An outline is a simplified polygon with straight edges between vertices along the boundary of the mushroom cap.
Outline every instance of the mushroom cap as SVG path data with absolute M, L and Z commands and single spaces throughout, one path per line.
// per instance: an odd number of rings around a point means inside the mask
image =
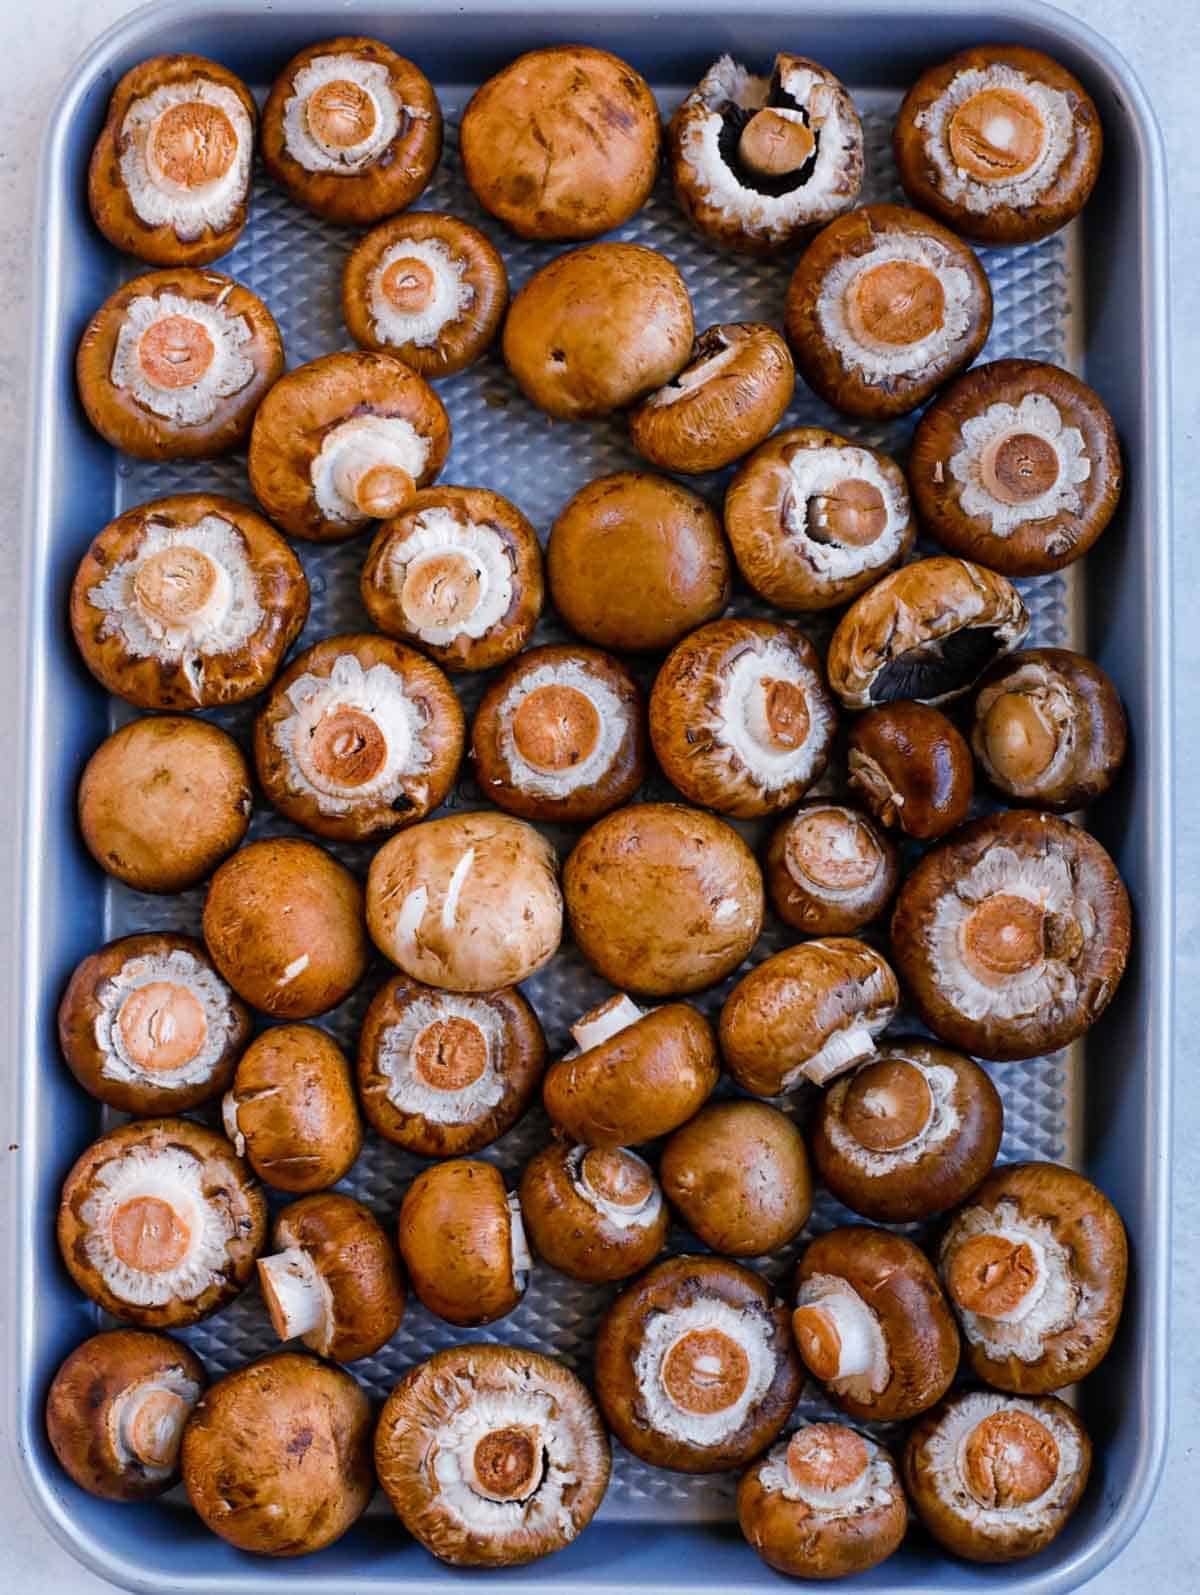
M 555 608 L 575 633 L 594 644 L 619 650 L 652 651 L 669 648 L 694 628 L 717 617 L 727 606 L 731 589 L 731 562 L 718 517 L 703 499 L 675 481 L 645 472 L 623 471 L 594 480 L 581 489 L 561 511 L 551 531 L 547 549 L 547 574 Z M 611 572 L 636 568 L 637 582 L 613 581 Z
M 262 1179 L 279 1190 L 298 1192 L 322 1190 L 345 1176 L 361 1150 L 362 1132 L 349 1064 L 339 1045 L 327 1033 L 309 1024 L 284 1024 L 265 1029 L 243 1053 L 224 1109 L 236 1148 Z
M 562 1548 L 586 1528 L 606 1492 L 611 1464 L 608 1437 L 590 1394 L 578 1378 L 557 1360 L 520 1346 L 468 1344 L 445 1348 L 407 1372 L 386 1400 L 375 1435 L 375 1463 L 380 1483 L 408 1532 L 442 1562 L 464 1567 L 494 1567 L 524 1564 Z M 540 1470 L 532 1493 L 513 1500 L 511 1489 L 529 1483 L 531 1469 Z M 530 1440 L 541 1442 L 541 1460 L 529 1457 Z M 469 1459 L 459 1454 L 469 1441 L 475 1443 Z M 480 1458 L 481 1444 L 493 1442 Z
M 849 935 L 880 916 L 893 895 L 899 882 L 899 863 L 895 845 L 870 817 L 850 807 L 823 799 L 809 799 L 773 831 L 764 857 L 764 874 L 767 890 L 776 913 L 789 925 L 811 936 Z
M 764 910 L 761 874 L 752 853 L 734 829 L 713 815 L 677 804 L 633 804 L 600 820 L 587 831 L 568 856 L 563 871 L 563 889 L 572 935 L 586 961 L 617 988 L 658 996 L 692 993 L 719 982 L 739 965 L 759 938 Z
M 279 1019 L 308 1019 L 338 1005 L 361 980 L 368 958 L 361 886 L 344 866 L 312 842 L 286 837 L 252 842 L 228 859 L 211 880 L 204 908 L 203 933 L 208 950 L 224 979 L 252 1006 Z
M 526 822 L 481 810 L 425 821 L 384 844 L 371 861 L 367 889 L 367 916 L 369 931 L 378 948 L 411 978 L 454 991 L 492 991 L 521 982 L 547 963 L 559 946 L 562 932 L 562 901 L 557 878 L 557 857 L 551 844 Z
M 533 1249 L 552 1267 L 574 1279 L 595 1284 L 624 1280 L 648 1266 L 663 1249 L 669 1228 L 669 1210 L 653 1170 L 640 1157 L 624 1148 L 591 1148 L 556 1138 L 534 1155 L 522 1172 L 519 1195 L 524 1224 Z
M 90 853 L 103 870 L 136 890 L 157 893 L 179 892 L 203 880 L 244 840 L 254 803 L 250 771 L 240 747 L 219 727 L 191 717 L 160 715 L 134 720 L 110 735 L 90 757 L 80 780 L 77 802 L 80 830 Z
M 182 1454 L 183 1475 L 190 1501 L 208 1528 L 241 1550 L 281 1557 L 300 1556 L 320 1549 L 340 1538 L 365 1509 L 375 1486 L 371 1462 L 371 1410 L 368 1398 L 348 1373 L 305 1354 L 281 1352 L 260 1359 L 225 1376 L 208 1390 L 185 1430 Z
M 87 668 L 107 690 L 143 709 L 195 709 L 239 702 L 260 692 L 270 681 L 307 620 L 310 591 L 301 565 L 285 541 L 261 515 L 232 499 L 210 493 L 185 493 L 151 501 L 124 512 L 97 534 L 78 567 L 71 590 L 70 615 L 74 637 Z M 182 576 L 184 588 L 202 589 L 194 610 L 173 622 L 170 604 L 163 616 L 155 601 L 177 589 Z M 226 608 L 219 617 L 211 613 L 214 598 Z M 203 593 L 207 580 L 216 586 Z
M 1123 974 L 1130 946 L 1131 914 L 1128 894 L 1109 855 L 1092 836 L 1049 814 L 1016 810 L 979 818 L 927 853 L 901 887 L 893 914 L 890 938 L 897 967 L 923 1021 L 945 1042 L 981 1057 L 996 1060 L 1026 1059 L 1054 1051 L 1080 1036 L 1103 1013 Z
M 526 52 L 485 82 L 469 101 L 461 121 L 460 148 L 466 179 L 481 205 L 521 237 L 543 240 L 577 240 L 595 237 L 627 222 L 650 196 L 658 171 L 661 140 L 660 118 L 650 86 L 629 64 L 607 51 L 580 45 L 561 45 Z
M 861 709 L 902 698 L 938 706 L 964 695 L 989 665 L 1018 646 L 1029 629 L 1029 615 L 1015 587 L 1004 576 L 964 560 L 938 556 L 917 561 L 891 573 L 856 599 L 840 620 L 831 641 L 826 661 L 829 684 L 846 708 Z
M 493 1165 L 477 1159 L 459 1158 L 431 1165 L 416 1176 L 405 1193 L 398 1220 L 398 1244 L 414 1291 L 427 1310 L 454 1324 L 468 1328 L 490 1323 L 510 1313 L 523 1296 L 529 1265 L 517 1199 L 506 1194 L 503 1176 Z
M 882 823 L 923 841 L 943 836 L 966 819 L 973 793 L 974 773 L 970 749 L 955 725 L 937 710 L 919 702 L 900 700 L 864 711 L 850 725 L 848 739 L 848 785 Z
M 688 361 L 695 329 L 687 287 L 675 266 L 663 254 L 633 243 L 606 242 L 560 254 L 530 277 L 513 300 L 503 331 L 503 355 L 522 392 L 533 403 L 556 419 L 574 420 L 600 416 L 628 405 L 669 381 Z
M 153 1499 L 171 1489 L 179 1479 L 178 1450 L 184 1421 L 208 1381 L 202 1364 L 186 1345 L 163 1334 L 118 1328 L 97 1334 L 77 1346 L 56 1371 L 46 1401 L 46 1429 L 58 1462 L 81 1489 L 106 1500 L 133 1501 Z

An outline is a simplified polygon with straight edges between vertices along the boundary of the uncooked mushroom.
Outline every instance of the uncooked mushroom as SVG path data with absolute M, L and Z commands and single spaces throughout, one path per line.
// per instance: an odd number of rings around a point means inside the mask
M 974 775 L 970 749 L 955 725 L 937 710 L 923 703 L 901 700 L 866 710 L 851 723 L 848 738 L 848 787 L 882 824 L 922 841 L 945 835 L 966 819 L 973 795 Z
M 880 916 L 892 897 L 899 882 L 899 864 L 895 845 L 868 816 L 843 805 L 813 798 L 773 831 L 764 860 L 764 879 L 775 912 L 788 924 L 810 936 L 842 936 L 853 933 Z
M 536 1253 L 560 1272 L 587 1283 L 601 1284 L 625 1279 L 641 1271 L 663 1250 L 669 1226 L 669 1212 L 653 1170 L 641 1157 L 625 1148 L 588 1146 L 555 1139 L 534 1156 L 524 1168 L 518 1193 L 526 1232 Z
M 481 1326 L 503 1317 L 515 1308 L 524 1293 L 532 1266 L 517 1193 L 506 1194 L 503 1176 L 493 1165 L 474 1159 L 461 1158 L 434 1164 L 415 1177 L 405 1194 L 398 1221 L 399 1246 L 414 1292 L 429 1311 L 458 1326 Z

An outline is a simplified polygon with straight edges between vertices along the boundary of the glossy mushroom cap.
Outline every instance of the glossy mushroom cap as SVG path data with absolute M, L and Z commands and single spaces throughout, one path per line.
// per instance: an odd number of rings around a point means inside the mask
M 479 1326 L 502 1318 L 518 1304 L 524 1292 L 532 1264 L 524 1234 L 518 1197 L 506 1193 L 502 1174 L 490 1163 L 464 1158 L 435 1164 L 422 1171 L 407 1189 L 399 1215 L 399 1246 L 413 1289 L 427 1310 L 459 1326 Z
M 848 740 L 848 786 L 883 825 L 924 841 L 934 839 L 952 830 L 967 818 L 973 793 L 974 773 L 969 747 L 956 726 L 939 711 L 921 703 L 902 700 L 865 711 L 851 723 Z
M 850 807 L 812 798 L 773 831 L 764 859 L 764 877 L 774 911 L 788 924 L 810 935 L 843 935 L 854 932 L 880 916 L 893 895 L 900 878 L 896 847 L 868 816 Z
M 555 1139 L 532 1158 L 522 1173 L 519 1194 L 524 1224 L 535 1252 L 559 1272 L 588 1283 L 605 1283 L 628 1278 L 648 1265 L 663 1249 L 669 1226 L 669 1212 L 653 1170 L 643 1159 L 625 1148 L 591 1147 Z

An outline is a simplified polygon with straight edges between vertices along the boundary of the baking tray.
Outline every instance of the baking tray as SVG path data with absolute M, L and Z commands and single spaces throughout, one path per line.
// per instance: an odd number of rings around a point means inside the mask
M 49 129 L 41 177 L 20 693 L 6 708 L 20 753 L 20 875 L 9 1016 L 16 1091 L 15 1344 L 10 1430 L 36 1507 L 65 1547 L 104 1578 L 137 1591 L 276 1591 L 423 1590 L 471 1578 L 435 1565 L 379 1503 L 340 1543 L 299 1565 L 248 1558 L 205 1532 L 178 1491 L 156 1507 L 115 1507 L 82 1494 L 57 1469 L 41 1425 L 45 1388 L 61 1357 L 100 1323 L 61 1270 L 53 1233 L 58 1188 L 75 1155 L 110 1121 L 74 1084 L 57 1055 L 53 1011 L 75 961 L 108 937 L 143 928 L 197 928 L 202 892 L 165 900 L 141 896 L 102 878 L 76 840 L 72 796 L 84 759 L 131 711 L 103 695 L 76 659 L 65 619 L 70 578 L 92 534 L 127 504 L 194 487 L 249 496 L 242 459 L 157 466 L 116 457 L 88 428 L 73 394 L 73 346 L 96 304 L 140 267 L 103 245 L 83 201 L 86 161 L 116 77 L 146 55 L 184 49 L 216 57 L 261 89 L 299 47 L 342 30 L 376 35 L 417 60 L 436 84 L 447 118 L 447 155 L 420 208 L 447 208 L 481 225 L 504 251 L 515 288 L 556 249 L 513 241 L 478 208 L 460 176 L 455 122 L 473 87 L 522 49 L 553 42 L 595 42 L 626 56 L 651 82 L 668 112 L 722 50 L 759 63 L 785 47 L 828 63 L 851 87 L 868 131 L 867 199 L 896 195 L 887 134 L 900 95 L 923 66 L 973 42 L 1020 42 L 1047 49 L 1080 76 L 1099 103 L 1107 138 L 1102 186 L 1082 221 L 1040 247 L 983 253 L 997 303 L 988 357 L 1025 354 L 1072 366 L 1097 387 L 1116 416 L 1130 477 L 1118 518 L 1093 555 L 1070 573 L 1022 583 L 1037 640 L 1082 646 L 1112 674 L 1131 713 L 1132 770 L 1092 819 L 1130 886 L 1137 910 L 1136 954 L 1117 1000 L 1083 1046 L 1042 1061 L 995 1068 L 1008 1113 L 1003 1154 L 1073 1161 L 1106 1189 L 1125 1217 L 1135 1258 L 1124 1324 L 1104 1374 L 1079 1392 L 1098 1458 L 1084 1503 L 1057 1543 L 1029 1564 L 986 1570 L 941 1558 L 920 1535 L 857 1587 L 898 1591 L 1075 1589 L 1116 1555 L 1145 1513 L 1163 1457 L 1167 1421 L 1168 1097 L 1172 934 L 1165 203 L 1162 154 L 1152 113 L 1126 64 L 1090 31 L 1044 5 L 969 6 L 882 0 L 774 7 L 742 17 L 711 0 L 660 3 L 651 15 L 630 6 L 559 2 L 545 18 L 521 14 L 510 0 L 471 0 L 445 8 L 225 0 L 205 5 L 184 2 L 140 10 L 102 37 L 72 74 Z M 776 1581 L 743 1544 L 732 1517 L 732 1479 L 692 1479 L 646 1467 L 616 1447 L 613 1482 L 599 1518 L 574 1546 L 544 1563 L 486 1576 L 512 1590 L 757 1590 Z M 636 463 L 619 419 L 561 428 L 529 407 L 495 358 L 440 387 L 455 428 L 445 480 L 483 483 L 515 499 L 544 536 L 558 508 L 588 478 Z M 355 235 L 312 218 L 258 179 L 250 228 L 220 267 L 263 295 L 281 324 L 290 365 L 348 343 L 337 306 L 340 265 Z M 596 1318 L 614 1292 L 576 1285 L 540 1265 L 518 1310 L 484 1332 L 457 1333 L 413 1304 L 390 1347 L 353 1371 L 379 1397 L 412 1362 L 456 1338 L 512 1339 L 558 1354 L 586 1375 Z M 780 319 L 789 266 L 715 254 L 681 221 L 666 184 L 618 235 L 662 247 L 684 271 L 701 327 L 719 319 Z M 356 594 L 363 544 L 300 547 L 313 592 L 304 642 L 366 624 Z M 215 1376 L 276 1344 L 255 1291 L 186 1335 Z M 527 987 L 555 1048 L 575 1015 L 607 992 L 569 947 Z M 389 1220 L 418 1161 L 372 1138 L 346 1185 Z M 860 425 L 834 417 L 801 388 L 784 424 L 827 424 L 903 455 L 910 424 Z M 547 1132 L 539 1109 L 486 1154 L 512 1175 Z M 384 966 L 324 1025 L 349 1045 Z M 849 1216 L 822 1194 L 812 1224 L 818 1231 Z M 212 716 L 244 739 L 252 706 Z M 785 1283 L 798 1247 L 759 1265 Z M 260 804 L 251 836 L 289 829 Z M 773 926 L 753 953 L 756 961 L 793 938 Z M 480 805 L 468 778 L 453 793 L 449 808 Z M 334 847 L 361 874 L 370 849 Z M 461 690 L 469 712 L 483 687 L 468 677 Z M 733 981 L 699 1000 L 713 1012 Z M 699 482 L 718 504 L 722 476 Z M 734 610 L 765 612 L 741 592 Z M 562 635 L 550 616 L 537 640 Z M 551 832 L 563 851 L 573 832 Z

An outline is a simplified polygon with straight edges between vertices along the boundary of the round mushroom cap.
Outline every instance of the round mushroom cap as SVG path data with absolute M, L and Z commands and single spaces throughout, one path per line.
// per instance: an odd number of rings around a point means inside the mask
M 239 1156 L 245 1156 L 260 1178 L 278 1189 L 291 1192 L 323 1190 L 345 1176 L 361 1150 L 362 1132 L 349 1065 L 340 1047 L 329 1035 L 311 1024 L 285 1024 L 267 1028 L 242 1054 L 232 1087 L 223 1102 L 225 1128 Z
M 461 1158 L 434 1164 L 417 1175 L 406 1191 L 399 1214 L 398 1240 L 413 1289 L 427 1310 L 455 1325 L 473 1327 L 493 1322 L 511 1312 L 522 1298 L 532 1264 L 525 1239 L 518 1197 L 506 1193 L 503 1176 L 493 1165 L 476 1159 Z
M 653 1169 L 640 1157 L 625 1148 L 591 1147 L 555 1139 L 535 1155 L 524 1168 L 518 1194 L 527 1235 L 536 1253 L 560 1272 L 583 1282 L 597 1284 L 623 1280 L 641 1271 L 663 1250 L 669 1227 L 669 1211 Z
M 848 786 L 881 823 L 923 841 L 945 835 L 966 819 L 973 795 L 974 773 L 970 749 L 955 725 L 937 710 L 919 702 L 900 700 L 864 711 L 851 724 L 848 737 Z
M 765 854 L 764 873 L 767 890 L 776 913 L 788 924 L 810 936 L 840 936 L 854 932 L 880 916 L 896 890 L 900 875 L 896 846 L 869 817 L 848 806 L 812 798 L 773 831 Z

